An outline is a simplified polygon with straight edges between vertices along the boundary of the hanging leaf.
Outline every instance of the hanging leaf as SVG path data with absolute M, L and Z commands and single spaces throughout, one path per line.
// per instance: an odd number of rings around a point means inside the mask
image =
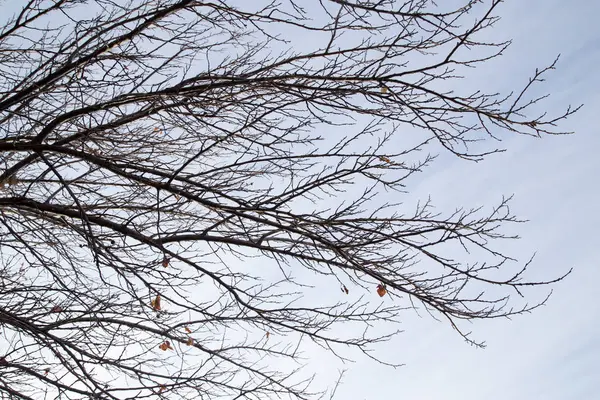
M 379 284 L 377 287 L 377 294 L 381 297 L 382 297 L 388 292 L 383 284 Z
M 162 261 L 162 266 L 166 268 L 167 267 L 169 266 L 169 261 L 170 261 L 168 257 L 165 255 Z
M 389 164 L 393 163 L 392 162 L 388 157 L 384 156 L 379 156 L 379 158 L 380 160 Z
M 348 288 L 344 285 L 342 289 L 343 292 L 345 292 L 345 294 L 349 294 L 349 292 Z
M 160 385 L 159 388 L 158 392 L 159 394 L 163 393 L 166 389 L 166 386 L 164 385 Z
M 55 305 L 55 307 L 54 305 L 50 311 L 52 313 L 59 313 L 63 311 L 62 307 L 59 305 Z
M 270 332 L 267 331 L 265 335 L 268 340 L 270 336 Z
M 194 342 L 193 338 L 188 338 L 186 344 L 186 345 L 191 346 L 195 343 Z
M 184 329 L 185 329 L 186 333 L 191 334 L 192 332 L 190 328 L 186 326 Z
M 159 346 L 160 349 L 164 351 L 168 350 L 169 349 L 173 349 L 169 341 L 165 341 L 160 345 Z
M 154 298 L 156 299 L 151 300 L 151 305 L 154 311 L 159 311 L 161 310 L 161 297 L 162 296 L 158 295 Z
M 10 186 L 15 185 L 20 182 L 19 181 L 16 175 L 10 175 L 4 182 Z

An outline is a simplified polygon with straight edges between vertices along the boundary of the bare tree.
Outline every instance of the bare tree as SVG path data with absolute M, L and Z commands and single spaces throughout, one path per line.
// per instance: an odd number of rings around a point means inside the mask
M 530 116 L 543 98 L 528 94 L 554 65 L 538 70 L 519 92 L 503 94 L 466 91 L 460 76 L 500 55 L 509 43 L 484 43 L 481 33 L 496 23 L 499 0 L 461 0 L 451 7 L 428 0 L 261 0 L 257 1 L 117 0 L 33 0 L 3 4 L 0 34 L 0 230 L 0 394 L 7 399 L 242 398 L 310 398 L 320 393 L 310 385 L 310 371 L 300 370 L 303 349 L 315 345 L 344 359 L 354 348 L 379 361 L 371 346 L 391 338 L 402 309 L 422 309 L 452 325 L 468 342 L 482 346 L 463 329 L 464 321 L 511 316 L 535 309 L 540 303 L 520 306 L 508 298 L 512 294 L 525 295 L 526 287 L 559 281 L 531 282 L 523 277 L 526 267 L 495 249 L 494 239 L 508 237 L 499 229 L 519 220 L 509 212 L 508 198 L 489 210 L 464 208 L 448 215 L 436 214 L 428 200 L 414 208 L 388 200 L 402 196 L 408 178 L 430 163 L 437 148 L 474 161 L 496 151 L 492 139 L 509 134 L 543 135 L 564 133 L 555 124 L 571 114 Z

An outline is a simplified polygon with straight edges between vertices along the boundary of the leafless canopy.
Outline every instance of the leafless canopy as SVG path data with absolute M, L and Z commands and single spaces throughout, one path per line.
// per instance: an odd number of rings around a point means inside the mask
M 495 250 L 493 239 L 507 237 L 498 229 L 517 220 L 509 211 L 507 199 L 489 210 L 464 208 L 445 216 L 434 212 L 428 200 L 415 207 L 401 204 L 406 180 L 431 162 L 431 152 L 444 151 L 475 161 L 498 149 L 486 147 L 494 138 L 514 134 L 560 134 L 556 122 L 572 114 L 530 116 L 543 98 L 528 94 L 554 65 L 538 70 L 520 91 L 502 94 L 466 91 L 462 75 L 499 56 L 509 44 L 484 42 L 501 9 L 499 0 L 463 0 L 436 5 L 432 0 L 128 0 L 14 0 L 1 4 L 0 52 L 0 396 L 7 399 L 242 398 L 310 398 L 320 393 L 310 385 L 311 370 L 301 370 L 303 349 L 320 349 L 343 358 L 357 350 L 379 360 L 371 345 L 391 338 L 404 309 L 422 310 L 452 325 L 467 341 L 479 345 L 463 328 L 464 321 L 509 316 L 535 308 L 538 304 L 514 308 L 508 295 L 524 296 L 526 286 L 553 283 L 525 281 L 523 265 Z

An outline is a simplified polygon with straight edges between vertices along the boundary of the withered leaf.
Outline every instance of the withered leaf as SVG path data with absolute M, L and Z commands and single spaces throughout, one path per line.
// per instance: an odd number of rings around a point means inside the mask
M 164 351 L 168 350 L 169 349 L 173 349 L 169 341 L 165 341 L 160 345 L 159 346 L 160 349 Z
M 377 294 L 381 297 L 382 297 L 388 292 L 383 284 L 379 284 L 377 287 Z
M 152 308 L 156 311 L 160 311 L 161 309 L 161 297 L 162 296 L 158 295 L 154 298 L 156 299 L 151 300 L 151 304 Z
M 63 311 L 63 309 L 60 305 L 56 305 L 51 308 L 50 312 L 55 313 L 59 313 Z

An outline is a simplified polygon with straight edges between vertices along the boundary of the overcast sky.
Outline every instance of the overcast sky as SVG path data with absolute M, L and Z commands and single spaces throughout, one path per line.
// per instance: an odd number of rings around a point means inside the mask
M 485 339 L 488 347 L 483 350 L 470 347 L 447 326 L 430 319 L 407 315 L 402 326 L 407 331 L 381 349 L 406 365 L 395 370 L 362 359 L 351 366 L 338 393 L 340 399 L 424 399 L 463 400 L 598 399 L 600 391 L 600 304 L 597 286 L 600 279 L 600 265 L 598 229 L 600 225 L 597 208 L 600 203 L 600 130 L 597 116 L 600 111 L 600 79 L 597 69 L 600 62 L 600 30 L 597 24 L 600 2 L 592 0 L 528 0 L 506 2 L 498 13 L 504 17 L 492 32 L 495 37 L 514 38 L 514 43 L 502 59 L 479 72 L 482 81 L 468 80 L 474 89 L 491 79 L 501 86 L 518 87 L 535 67 L 550 62 L 558 53 L 562 54 L 557 70 L 550 74 L 545 88 L 554 93 L 545 104 L 548 110 L 558 112 L 564 105 L 584 103 L 584 108 L 565 125 L 576 132 L 574 136 L 539 138 L 514 137 L 501 143 L 508 150 L 477 165 L 445 156 L 419 177 L 417 184 L 411 187 L 413 196 L 432 194 L 436 207 L 453 209 L 456 205 L 492 205 L 503 194 L 515 194 L 513 212 L 531 221 L 520 227 L 521 240 L 507 244 L 509 250 L 523 259 L 537 251 L 532 276 L 544 277 L 574 268 L 572 275 L 555 287 L 554 293 L 547 305 L 535 312 L 512 320 L 487 321 L 472 326 L 477 339 Z
M 558 54 L 562 54 L 557 70 L 549 75 L 545 89 L 554 93 L 544 104 L 547 111 L 560 113 L 566 105 L 584 103 L 584 108 L 570 119 L 565 127 L 576 132 L 573 136 L 548 137 L 541 140 L 527 137 L 511 137 L 500 144 L 508 150 L 476 164 L 443 154 L 431 167 L 411 181 L 410 196 L 415 199 L 431 196 L 438 210 L 452 210 L 459 206 L 495 205 L 503 195 L 514 195 L 513 210 L 518 216 L 530 220 L 517 231 L 523 239 L 504 245 L 511 255 L 526 259 L 537 253 L 529 278 L 552 278 L 573 268 L 573 273 L 563 282 L 554 287 L 554 293 L 547 305 L 532 314 L 509 320 L 486 321 L 473 325 L 475 339 L 487 341 L 487 348 L 483 350 L 470 347 L 446 323 L 438 323 L 430 318 L 407 314 L 401 325 L 405 332 L 377 349 L 389 359 L 405 363 L 404 367 L 393 369 L 376 363 L 363 357 L 346 366 L 348 370 L 335 398 L 347 400 L 399 399 L 420 400 L 462 400 L 599 399 L 600 389 L 600 303 L 597 299 L 600 261 L 596 248 L 600 248 L 597 231 L 600 221 L 596 209 L 600 203 L 600 156 L 600 123 L 596 120 L 600 110 L 600 78 L 597 72 L 600 61 L 600 30 L 597 26 L 600 4 L 598 0 L 515 0 L 506 2 L 498 12 L 504 19 L 490 32 L 496 40 L 512 38 L 515 42 L 502 58 L 476 72 L 473 79 L 464 82 L 475 90 L 482 84 L 519 89 L 536 68 L 549 64 Z M 335 375 L 335 370 L 344 366 L 326 362 L 327 356 L 320 355 L 310 360 L 310 369 L 325 376 Z

